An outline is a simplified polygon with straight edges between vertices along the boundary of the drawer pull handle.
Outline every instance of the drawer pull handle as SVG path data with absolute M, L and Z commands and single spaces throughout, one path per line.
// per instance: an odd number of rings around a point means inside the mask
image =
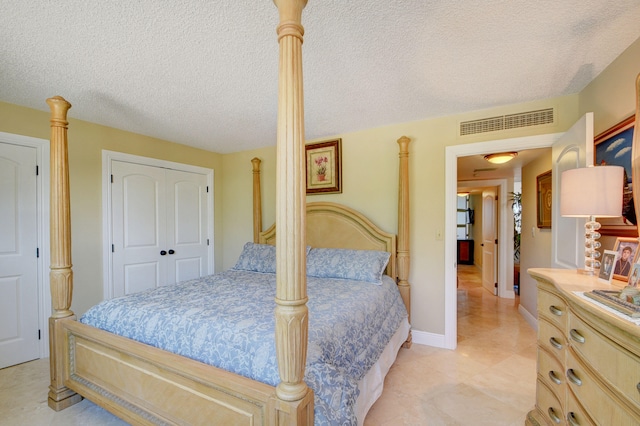
M 558 424 L 561 422 L 561 418 L 556 414 L 554 409 L 552 408 L 554 407 L 549 407 L 548 412 L 549 416 L 554 422 Z
M 549 311 L 554 315 L 558 316 L 562 316 L 563 315 L 563 311 L 555 306 L 554 305 L 550 305 L 552 306 L 549 306 Z
M 566 374 L 568 379 L 573 383 L 578 386 L 580 386 L 583 384 L 582 383 L 581 379 L 578 378 L 573 369 L 568 369 Z
M 636 386 L 636 387 L 639 393 L 640 391 L 640 384 L 639 382 Z
M 549 376 L 549 377 L 555 384 L 560 385 L 562 384 L 562 382 L 555 372 L 552 370 L 548 372 Z
M 570 331 L 570 335 L 573 340 L 579 343 L 585 343 L 585 338 L 575 329 L 571 329 Z
M 567 416 L 567 421 L 569 425 L 574 426 L 579 426 L 579 423 L 576 418 L 574 413 L 573 412 L 569 412 Z
M 551 337 L 549 340 L 550 344 L 555 348 L 559 350 L 561 350 L 563 346 L 562 345 L 555 337 Z

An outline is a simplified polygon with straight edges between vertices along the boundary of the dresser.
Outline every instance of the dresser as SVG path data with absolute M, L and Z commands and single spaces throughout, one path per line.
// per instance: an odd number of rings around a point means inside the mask
M 527 415 L 526 425 L 640 425 L 640 326 L 623 319 L 592 302 L 581 297 L 573 292 L 587 292 L 594 289 L 617 289 L 612 286 L 603 283 L 596 278 L 579 274 L 574 270 L 533 268 L 527 271 L 538 282 L 538 341 L 536 407 Z

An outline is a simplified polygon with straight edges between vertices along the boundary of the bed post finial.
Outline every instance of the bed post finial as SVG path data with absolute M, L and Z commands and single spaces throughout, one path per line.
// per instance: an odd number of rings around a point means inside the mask
M 277 399 L 296 405 L 295 412 L 279 411 L 279 424 L 313 424 L 313 393 L 304 381 L 308 335 L 308 317 L 306 279 L 306 196 L 304 150 L 304 118 L 302 64 L 302 47 L 304 30 L 301 24 L 301 16 L 307 0 L 273 0 L 279 10 L 280 22 L 277 28 L 279 47 L 279 72 L 277 138 L 276 211 L 276 282 L 276 298 L 275 321 L 276 347 L 280 381 L 276 388 Z
M 398 245 L 397 254 L 398 276 L 398 287 L 408 312 L 410 321 L 410 310 L 411 306 L 410 297 L 410 285 L 408 281 L 410 266 L 409 240 L 410 236 L 409 181 L 409 165 L 408 160 L 409 156 L 408 147 L 411 140 L 407 136 L 403 136 L 396 141 L 399 145 L 399 186 L 398 209 Z M 410 347 L 411 341 L 411 335 L 410 335 L 405 345 Z
M 253 239 L 254 243 L 259 243 L 259 236 L 262 231 L 262 216 L 261 193 L 261 173 L 260 168 L 261 160 L 255 156 L 251 161 L 253 173 Z
M 82 397 L 64 385 L 64 369 L 63 348 L 66 343 L 64 333 L 60 328 L 60 322 L 67 319 L 76 319 L 70 308 L 72 300 L 73 280 L 71 257 L 70 207 L 67 130 L 67 112 L 72 105 L 60 96 L 47 99 L 51 112 L 50 124 L 51 128 L 50 151 L 50 287 L 53 312 L 49 320 L 50 370 L 50 383 L 48 395 L 48 404 L 50 408 L 59 411 L 80 401 Z

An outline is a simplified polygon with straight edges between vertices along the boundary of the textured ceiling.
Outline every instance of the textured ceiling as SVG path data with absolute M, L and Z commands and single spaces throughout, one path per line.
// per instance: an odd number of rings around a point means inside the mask
M 119 1 L 73 0 L 42 1 L 2 0 L 0 11 L 0 101 L 48 111 L 44 99 L 61 94 L 72 103 L 71 117 L 223 153 L 275 145 L 278 47 L 275 31 L 279 13 L 271 0 L 187 0 L 167 2 L 156 0 Z M 303 14 L 306 138 L 313 139 L 363 129 L 579 92 L 640 35 L 640 0 L 597 1 L 593 0 L 534 1 L 388 0 L 310 0 Z

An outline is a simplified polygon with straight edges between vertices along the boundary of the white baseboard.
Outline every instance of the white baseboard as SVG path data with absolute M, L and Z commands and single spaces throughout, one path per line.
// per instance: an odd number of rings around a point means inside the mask
M 446 348 L 445 341 L 445 336 L 441 334 L 438 334 L 427 332 L 412 329 L 412 342 L 417 344 L 431 346 L 441 348 Z
M 519 313 L 523 316 L 529 325 L 531 325 L 534 330 L 538 331 L 538 323 L 537 318 L 524 308 L 522 304 L 519 304 L 518 309 Z

